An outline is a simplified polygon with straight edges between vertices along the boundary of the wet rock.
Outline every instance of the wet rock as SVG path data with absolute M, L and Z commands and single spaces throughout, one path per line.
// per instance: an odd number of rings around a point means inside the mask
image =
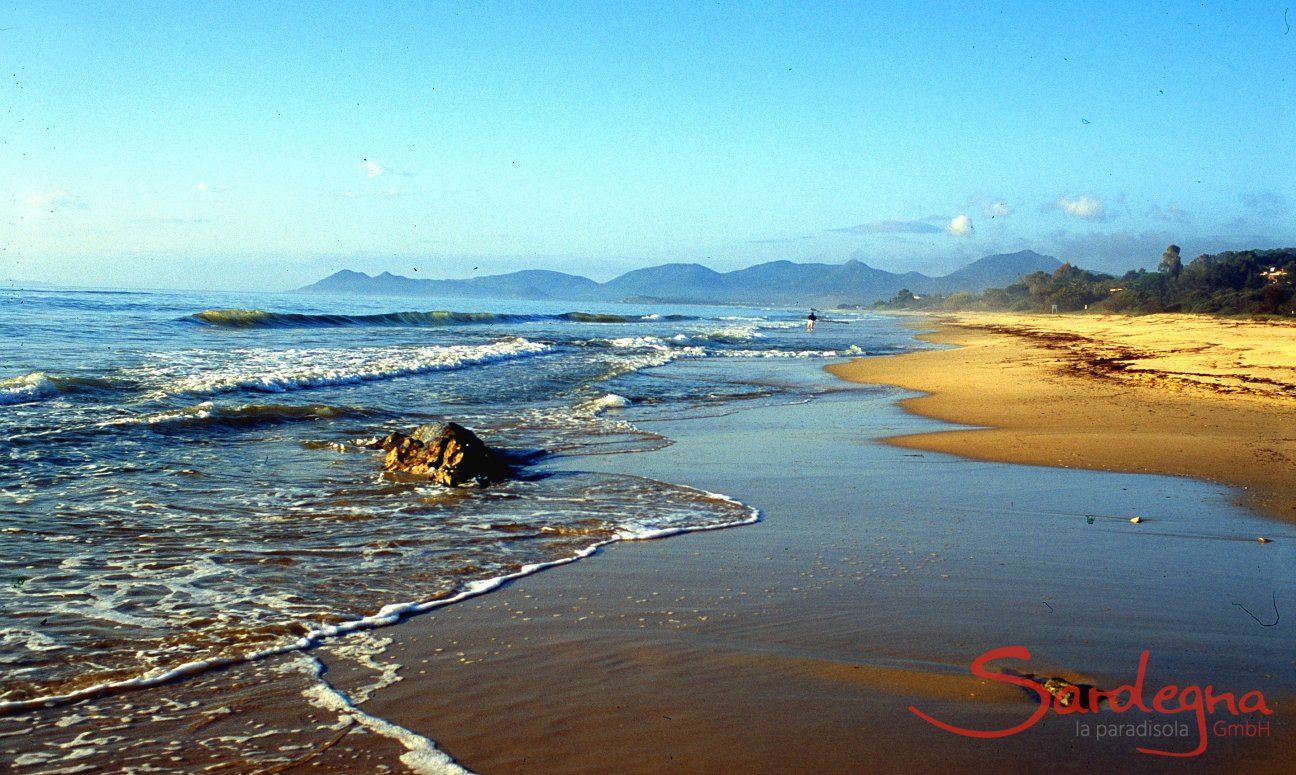
M 1055 699 L 1059 706 L 1068 707 L 1080 697 L 1080 688 L 1064 679 L 1053 677 L 1044 682 L 1044 687 Z
M 383 469 L 427 477 L 438 484 L 455 487 L 471 484 L 483 486 L 506 479 L 510 474 L 508 465 L 470 430 L 456 423 L 451 422 L 440 425 L 423 425 L 408 435 L 396 432 L 384 437 L 375 446 L 387 451 Z
M 1069 707 L 1074 704 L 1079 703 L 1082 707 L 1091 708 L 1095 700 L 1107 699 L 1101 695 L 1095 696 L 1094 692 L 1098 691 L 1095 686 L 1088 684 L 1077 684 L 1057 676 L 1046 677 L 1024 672 L 1021 676 L 1041 686 L 1053 697 L 1056 704 L 1061 707 Z

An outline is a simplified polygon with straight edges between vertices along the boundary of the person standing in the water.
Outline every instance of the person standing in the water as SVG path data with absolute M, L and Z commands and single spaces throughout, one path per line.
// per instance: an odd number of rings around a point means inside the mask
M 807 319 L 806 328 L 807 332 L 813 332 L 815 328 L 815 325 L 817 318 L 815 311 L 812 309 Z

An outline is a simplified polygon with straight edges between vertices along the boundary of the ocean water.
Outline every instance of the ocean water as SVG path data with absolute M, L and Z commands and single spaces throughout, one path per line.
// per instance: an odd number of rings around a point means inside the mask
M 488 590 L 505 578 L 585 555 L 608 541 L 743 524 L 757 518 L 755 509 L 720 494 L 641 477 L 574 471 L 570 457 L 639 453 L 671 442 L 635 426 L 644 419 L 721 413 L 761 403 L 813 400 L 810 383 L 772 378 L 752 363 L 821 361 L 911 349 L 913 339 L 889 319 L 858 313 L 825 314 L 814 333 L 804 331 L 803 310 L 788 310 L 255 294 L 77 291 L 0 291 L 0 687 L 0 714 L 178 678 L 200 676 L 211 667 L 300 652 L 339 632 L 376 627 L 451 599 Z M 491 488 L 451 490 L 381 471 L 381 456 L 363 443 L 392 431 L 445 420 L 460 421 L 519 462 L 519 479 Z

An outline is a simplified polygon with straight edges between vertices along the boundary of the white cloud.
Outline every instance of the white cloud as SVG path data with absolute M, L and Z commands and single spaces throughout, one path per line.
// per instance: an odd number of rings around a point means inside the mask
M 373 160 L 365 159 L 359 166 L 360 173 L 370 179 L 383 175 L 386 170 L 379 162 Z
M 982 210 L 985 217 L 990 218 L 1001 218 L 1011 216 L 1014 211 L 1012 207 L 1000 200 L 997 200 L 983 205 Z
M 955 236 L 968 236 L 972 234 L 973 230 L 972 222 L 969 216 L 965 214 L 960 214 L 951 219 L 945 227 L 946 232 Z
M 1063 196 L 1057 200 L 1056 207 L 1072 217 L 1088 220 L 1098 220 L 1104 217 L 1106 211 L 1104 203 L 1099 199 L 1088 196 L 1082 196 L 1072 199 Z

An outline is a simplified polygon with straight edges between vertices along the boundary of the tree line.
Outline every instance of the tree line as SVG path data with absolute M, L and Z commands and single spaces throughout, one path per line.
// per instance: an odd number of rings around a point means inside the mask
M 1004 288 L 989 289 L 979 294 L 962 292 L 948 295 L 917 296 L 905 288 L 889 300 L 876 303 L 875 309 L 918 309 L 1068 312 L 1090 310 L 1138 314 L 1166 312 L 1206 313 L 1228 315 L 1296 315 L 1296 249 L 1250 250 L 1201 255 L 1184 265 L 1177 245 L 1168 246 L 1156 271 L 1134 270 L 1119 277 L 1078 268 L 1067 262 L 1052 273 L 1040 271 L 1023 276 L 1020 281 Z

